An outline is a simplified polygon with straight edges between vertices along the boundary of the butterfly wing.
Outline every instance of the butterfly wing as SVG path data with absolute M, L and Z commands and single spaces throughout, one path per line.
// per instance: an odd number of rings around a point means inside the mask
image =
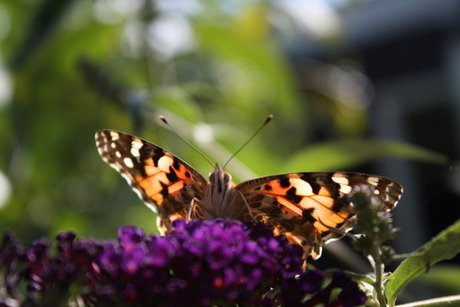
M 189 211 L 194 200 L 201 201 L 207 182 L 199 173 L 185 162 L 165 150 L 138 137 L 111 130 L 100 130 L 95 135 L 98 151 L 103 160 L 122 175 L 148 207 L 158 213 L 158 225 L 161 233 L 168 233 L 171 229 L 171 221 L 180 218 L 186 219 Z
M 302 246 L 307 254 L 315 258 L 320 257 L 323 242 L 343 236 L 336 231 L 330 231 L 333 227 L 347 232 L 352 227 L 353 206 L 347 196 L 356 185 L 365 185 L 375 187 L 375 194 L 382 202 L 387 210 L 393 208 L 397 203 L 402 193 L 402 187 L 396 182 L 388 178 L 357 173 L 338 172 L 332 173 L 296 173 L 263 177 L 243 182 L 235 187 L 241 194 L 252 212 L 247 217 L 274 226 L 275 233 L 283 235 L 288 238 L 291 242 Z

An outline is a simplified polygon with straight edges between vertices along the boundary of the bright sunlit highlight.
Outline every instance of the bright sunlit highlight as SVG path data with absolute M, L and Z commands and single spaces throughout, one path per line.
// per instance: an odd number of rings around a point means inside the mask
M 11 79 L 9 74 L 5 69 L 4 67 L 0 66 L 0 108 L 8 104 L 11 98 L 12 92 L 12 84 Z
M 138 0 L 125 1 L 123 0 L 97 0 L 94 5 L 94 13 L 97 19 L 102 22 L 108 24 L 116 24 L 122 21 L 128 16 L 137 12 L 143 3 L 142 1 Z
M 199 124 L 194 128 L 193 133 L 194 139 L 198 142 L 203 144 L 210 143 L 214 140 L 214 134 L 213 130 L 211 126 L 207 124 Z
M 0 209 L 4 207 L 9 199 L 11 194 L 11 186 L 10 182 L 6 176 L 0 170 Z
M 193 47 L 193 36 L 191 28 L 186 18 L 179 14 L 169 14 L 158 18 L 150 25 L 148 42 L 151 48 L 155 50 L 162 55 L 167 58 L 171 57 L 179 53 L 189 50 Z
M 323 39 L 334 37 L 341 31 L 341 21 L 336 11 L 326 2 L 317 0 L 312 0 L 304 1 L 296 0 L 294 1 L 288 1 L 280 2 L 279 5 L 281 7 L 289 13 L 303 29 L 318 38 Z

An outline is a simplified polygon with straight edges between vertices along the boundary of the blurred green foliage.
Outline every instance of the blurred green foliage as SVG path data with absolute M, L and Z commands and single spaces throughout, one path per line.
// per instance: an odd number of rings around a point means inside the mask
M 429 158 L 440 159 L 420 149 L 389 141 L 372 150 L 375 144 L 362 139 L 366 128 L 366 101 L 346 101 L 335 93 L 333 79 L 325 78 L 323 85 L 300 90 L 299 81 L 272 34 L 268 16 L 277 10 L 264 1 L 234 2 L 231 10 L 219 1 L 191 1 L 200 8 L 187 15 L 159 8 L 149 1 L 81 1 L 59 0 L 31 1 L 4 0 L 0 5 L 3 30 L 0 37 L 0 68 L 8 73 L 12 83 L 12 95 L 0 103 L 0 169 L 10 181 L 12 190 L 9 200 L 0 210 L 0 230 L 12 229 L 24 240 L 29 241 L 43 235 L 54 236 L 59 230 L 76 230 L 79 235 L 106 238 L 115 236 L 117 225 L 133 224 L 155 232 L 155 216 L 144 207 L 122 178 L 101 161 L 95 146 L 93 133 L 103 127 L 134 133 L 177 154 L 206 175 L 213 168 L 191 148 L 158 123 L 158 114 L 164 114 L 181 135 L 195 143 L 213 160 L 223 164 L 271 113 L 276 117 L 227 167 L 237 181 L 287 171 L 324 171 L 350 168 L 362 162 L 388 156 Z M 162 43 L 152 37 L 153 29 L 164 19 L 175 15 L 189 31 L 191 44 L 173 53 L 161 52 Z M 329 142 L 310 147 L 315 129 L 328 129 Z M 315 71 L 329 73 L 333 70 L 346 74 L 346 70 L 316 63 Z M 356 157 L 357 146 L 340 146 L 345 142 L 356 142 L 367 152 Z M 183 33 L 172 24 L 165 36 L 180 37 Z M 337 160 L 333 157 L 352 157 Z
M 421 275 L 414 281 L 424 284 L 433 286 L 444 295 L 449 295 L 457 293 L 460 293 L 460 269 L 457 265 L 441 264 L 430 268 L 430 270 L 426 272 L 426 274 Z

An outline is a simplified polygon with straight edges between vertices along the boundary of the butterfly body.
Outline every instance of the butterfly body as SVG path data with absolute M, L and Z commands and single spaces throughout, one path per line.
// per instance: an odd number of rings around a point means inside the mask
M 217 164 L 207 180 L 187 163 L 160 147 L 134 136 L 111 130 L 101 130 L 96 133 L 96 141 L 99 153 L 104 160 L 124 177 L 147 206 L 158 213 L 157 223 L 162 234 L 171 231 L 171 223 L 176 219 L 206 219 L 229 218 L 250 222 L 263 222 L 273 227 L 275 234 L 285 235 L 291 242 L 301 246 L 306 254 L 316 258 L 320 255 L 323 242 L 340 237 L 351 228 L 354 214 L 353 205 L 348 195 L 356 185 L 371 185 L 374 189 L 375 193 L 387 211 L 396 205 L 402 193 L 402 188 L 397 182 L 384 177 L 348 172 L 291 173 L 257 178 L 236 184 L 231 181 L 231 176 Z M 341 229 L 342 233 L 330 230 Z
M 204 219 L 231 218 L 240 220 L 244 212 L 249 209 L 244 205 L 244 200 L 241 194 L 234 189 L 235 185 L 231 180 L 231 176 L 218 165 L 216 165 L 214 170 L 209 177 L 209 181 L 206 186 L 203 198 L 199 203 L 198 208 L 202 209 L 201 218 Z

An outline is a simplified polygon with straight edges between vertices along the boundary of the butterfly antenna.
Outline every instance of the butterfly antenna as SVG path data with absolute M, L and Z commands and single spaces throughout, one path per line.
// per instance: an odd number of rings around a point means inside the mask
M 199 148 L 189 141 L 183 137 L 171 126 L 163 115 L 160 115 L 159 118 L 162 121 L 168 126 L 171 132 L 172 132 L 183 141 L 190 146 L 202 156 L 207 162 L 211 164 L 212 167 L 216 166 L 215 165 Z
M 228 163 L 245 147 L 262 129 L 275 117 L 271 114 L 269 114 L 266 119 L 262 124 L 253 134 L 237 151 L 233 153 L 233 154 L 227 161 L 223 166 L 224 170 Z

